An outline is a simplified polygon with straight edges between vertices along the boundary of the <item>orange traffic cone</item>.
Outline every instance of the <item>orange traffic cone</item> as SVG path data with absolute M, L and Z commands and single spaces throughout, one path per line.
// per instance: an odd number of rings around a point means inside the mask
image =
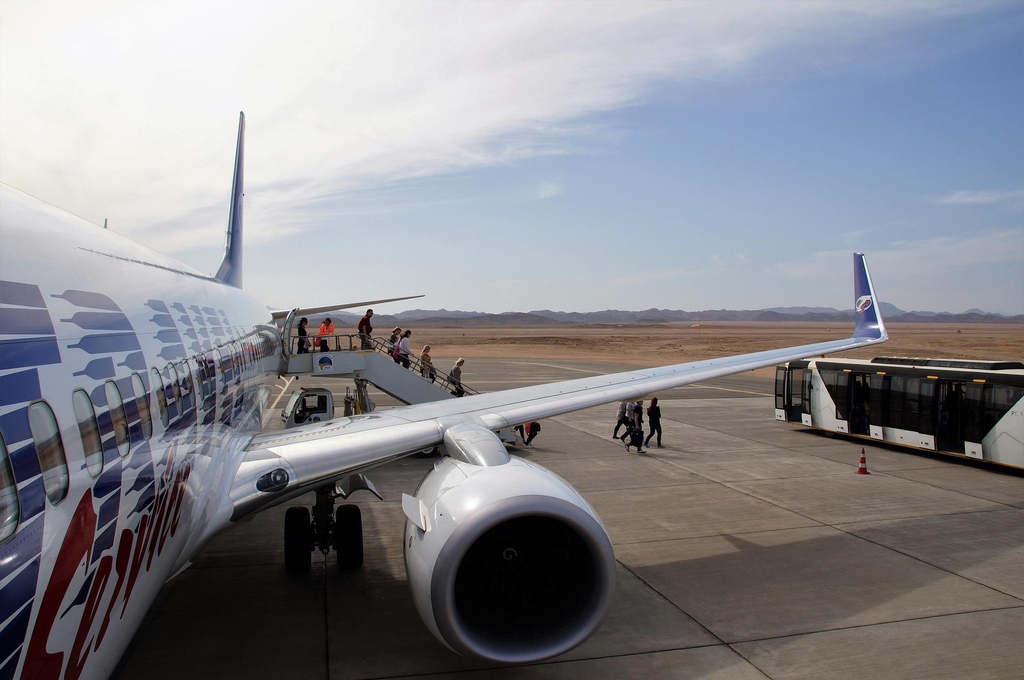
M 867 468 L 866 463 L 866 458 L 864 448 L 862 450 L 856 474 L 870 474 Z

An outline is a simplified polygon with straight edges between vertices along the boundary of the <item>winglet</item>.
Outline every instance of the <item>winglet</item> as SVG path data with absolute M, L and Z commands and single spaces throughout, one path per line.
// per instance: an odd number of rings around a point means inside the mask
M 864 255 L 860 253 L 854 253 L 855 315 L 855 329 L 853 337 L 858 338 L 874 338 L 884 342 L 888 337 L 871 281 Z
M 243 185 L 244 145 L 244 132 L 245 124 L 244 111 L 240 113 L 233 181 L 232 186 L 232 194 L 224 258 L 217 272 L 215 277 L 226 284 L 238 288 L 242 288 L 242 207 Z

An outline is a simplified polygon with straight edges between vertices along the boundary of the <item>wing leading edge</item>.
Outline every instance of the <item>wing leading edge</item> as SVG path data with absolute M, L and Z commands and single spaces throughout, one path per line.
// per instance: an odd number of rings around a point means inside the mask
M 854 253 L 855 327 L 853 335 L 848 338 L 728 357 L 545 384 L 392 409 L 383 413 L 352 417 L 257 436 L 250 442 L 230 493 L 232 520 L 237 520 L 261 508 L 276 504 L 334 480 L 443 443 L 445 432 L 454 425 L 473 424 L 493 430 L 611 402 L 627 400 L 705 380 L 813 356 L 845 351 L 884 342 L 888 338 L 863 254 Z M 257 481 L 279 468 L 288 473 L 288 484 L 270 493 L 258 490 Z

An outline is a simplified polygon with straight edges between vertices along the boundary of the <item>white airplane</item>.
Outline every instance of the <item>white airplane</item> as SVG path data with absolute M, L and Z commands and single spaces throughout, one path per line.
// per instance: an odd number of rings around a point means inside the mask
M 4 185 L 0 197 L 0 678 L 102 678 L 110 675 L 158 592 L 211 538 L 248 516 L 311 490 L 326 490 L 327 508 L 291 507 L 286 517 L 286 562 L 290 569 L 308 569 L 312 548 L 333 546 L 343 567 L 362 564 L 362 532 L 357 505 L 333 509 L 336 488 L 366 488 L 366 469 L 439 445 L 445 452 L 411 495 L 404 495 L 406 572 L 418 613 L 438 640 L 460 654 L 499 663 L 524 663 L 563 654 L 596 632 L 613 601 L 616 559 L 604 525 L 588 502 L 565 481 L 540 466 L 508 455 L 495 430 L 752 369 L 883 342 L 888 338 L 862 254 L 854 254 L 855 330 L 847 339 L 444 400 L 261 434 L 269 392 L 283 366 L 282 340 L 272 311 L 241 290 L 243 115 L 240 120 L 226 253 L 214 278 Z

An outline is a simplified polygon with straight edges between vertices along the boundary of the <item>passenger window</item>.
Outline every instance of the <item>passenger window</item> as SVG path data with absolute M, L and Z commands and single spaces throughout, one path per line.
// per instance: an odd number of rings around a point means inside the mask
M 181 390 L 179 385 L 177 372 L 173 364 L 169 363 L 166 368 L 166 370 L 171 386 L 171 391 L 175 404 L 179 404 L 181 400 Z M 178 405 L 179 416 L 182 408 Z
M 103 463 L 102 444 L 96 419 L 94 406 L 88 394 L 83 389 L 77 389 L 73 392 L 72 401 L 74 410 L 83 447 L 86 467 L 91 476 L 96 477 L 102 471 Z
M 210 395 L 209 382 L 209 376 L 207 372 L 206 356 L 201 354 L 194 359 L 193 372 L 196 376 L 199 383 L 199 388 L 204 399 Z
M 191 374 L 187 362 L 184 360 L 179 362 L 177 366 L 182 396 L 184 401 L 188 402 L 184 408 L 186 410 L 190 408 L 192 403 L 189 397 L 193 392 L 193 388 Z
M 142 427 L 144 439 L 148 440 L 152 437 L 153 431 L 153 425 L 150 412 L 149 397 L 141 377 L 136 373 L 132 373 L 132 383 L 134 394 L 139 395 L 136 401 Z
M 0 544 L 15 532 L 20 518 L 20 504 L 17 489 L 6 446 L 1 434 L 0 437 Z
M 153 393 L 155 395 L 159 413 L 164 428 L 167 428 L 169 421 L 166 395 L 164 389 L 165 389 L 159 371 L 155 368 L 151 368 L 151 377 Z
M 43 479 L 44 489 L 48 498 L 52 504 L 57 505 L 66 497 L 69 482 L 65 453 L 56 420 L 50 407 L 44 402 L 35 402 L 28 407 L 29 424 L 36 450 Z
M 123 406 L 123 402 L 119 391 L 114 381 L 106 381 L 105 386 L 105 392 L 119 456 L 124 457 L 129 453 L 129 436 L 127 424 L 127 418 Z

